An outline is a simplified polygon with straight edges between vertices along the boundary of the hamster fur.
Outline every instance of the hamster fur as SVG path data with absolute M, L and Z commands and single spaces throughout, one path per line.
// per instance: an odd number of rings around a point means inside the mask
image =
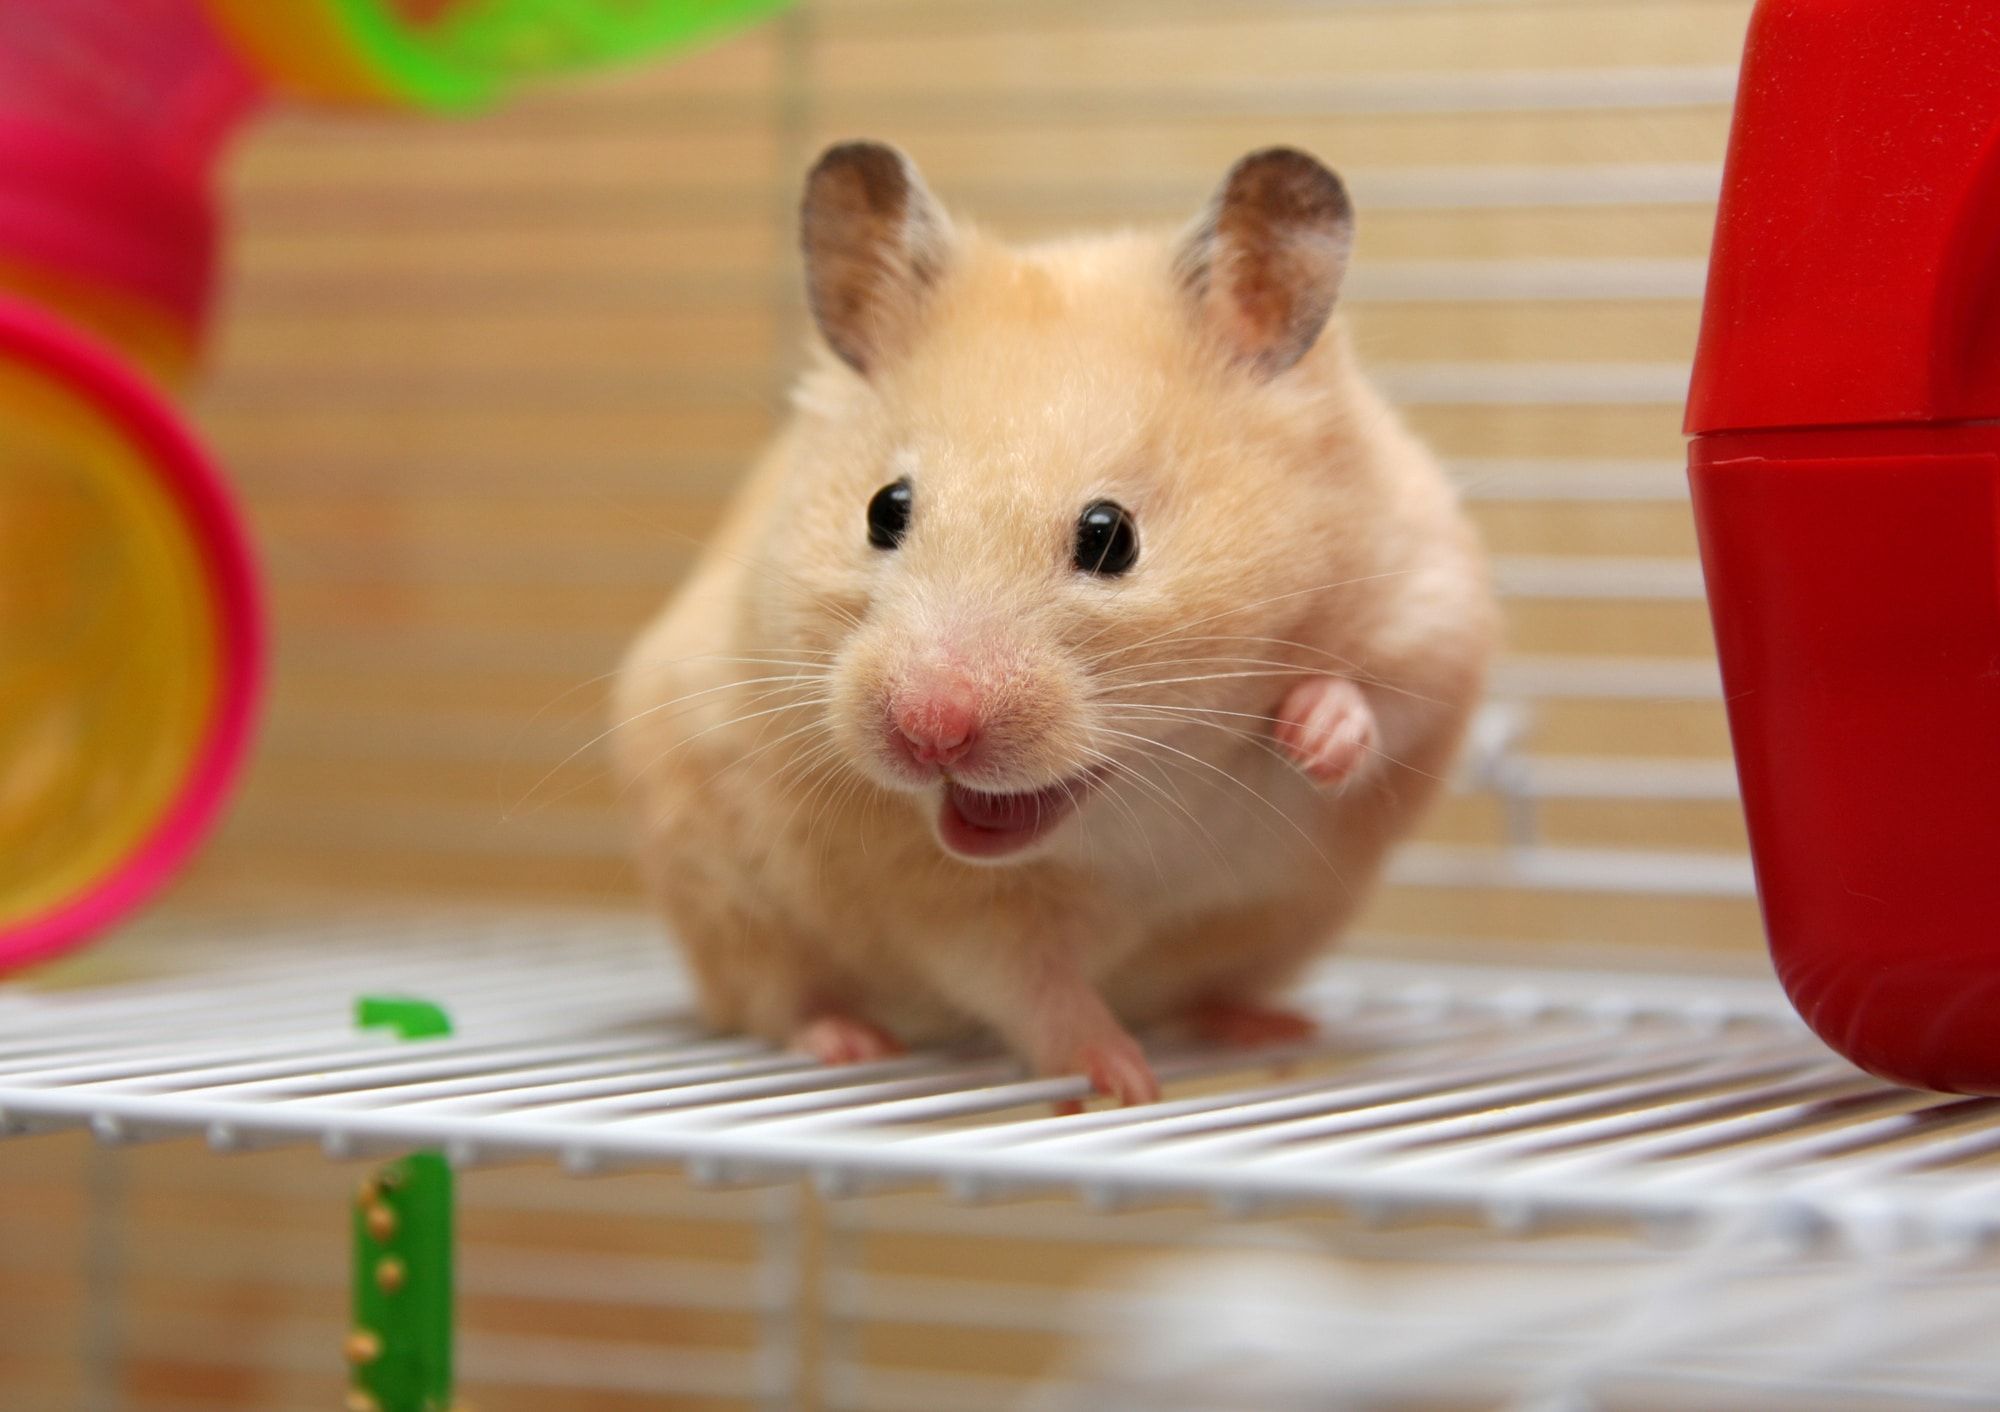
M 626 658 L 616 692 L 616 755 L 637 807 L 641 870 L 691 964 L 708 1021 L 840 1062 L 879 1057 L 907 1044 L 995 1034 L 1041 1074 L 1077 1074 L 1124 1102 L 1158 1095 L 1133 1029 L 1175 1020 L 1222 1039 L 1256 1043 L 1304 1031 L 1272 998 L 1345 927 L 1445 776 L 1480 690 L 1497 623 L 1476 538 L 1435 462 L 1361 373 L 1333 305 L 1351 241 L 1352 214 L 1339 180 L 1305 153 L 1271 148 L 1236 163 L 1204 213 L 1181 235 L 1124 233 L 1010 248 L 945 215 L 902 153 L 876 143 L 831 148 L 808 179 L 802 211 L 808 290 L 825 346 L 704 559 Z M 1081 560 L 1079 516 L 1109 501 L 1136 534 L 1137 558 L 1120 574 Z M 906 519 L 877 495 L 905 485 Z

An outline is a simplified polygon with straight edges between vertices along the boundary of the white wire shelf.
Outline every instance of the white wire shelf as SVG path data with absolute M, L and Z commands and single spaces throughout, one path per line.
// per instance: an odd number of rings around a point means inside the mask
M 1514 1227 L 1582 1219 L 1652 1223 L 1717 1217 L 1806 1233 L 1835 1229 L 1876 1245 L 1934 1237 L 1979 1247 L 2000 1230 L 2000 1102 L 1904 1091 L 1858 1073 L 1813 1041 L 1766 984 L 1718 979 L 1334 960 L 1301 995 L 1327 1036 L 1315 1046 L 1264 1055 L 1155 1045 L 1169 1098 L 1156 1106 L 1053 1117 L 1050 1103 L 1083 1095 L 1079 1080 L 1031 1078 L 996 1054 L 923 1055 L 835 1070 L 695 1027 L 667 948 L 643 918 L 536 916 L 355 921 L 289 929 L 262 925 L 166 945 L 187 969 L 146 981 L 61 992 L 0 986 L 0 1130 L 88 1127 L 107 1142 L 198 1136 L 220 1150 L 311 1143 L 338 1157 L 437 1147 L 458 1162 L 550 1158 L 577 1174 L 633 1165 L 678 1165 L 703 1182 L 752 1184 L 808 1176 L 831 1194 L 930 1184 L 971 1200 L 1066 1192 L 1103 1207 L 1198 1198 L 1232 1214 L 1311 1206 L 1385 1217 L 1472 1216 Z M 409 993 L 444 1003 L 459 1026 L 456 1036 L 408 1045 L 348 1027 L 358 993 Z

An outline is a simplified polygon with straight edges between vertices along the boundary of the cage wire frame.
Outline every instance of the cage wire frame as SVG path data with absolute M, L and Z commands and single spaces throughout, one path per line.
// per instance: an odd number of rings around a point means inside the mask
M 573 1175 L 668 1167 L 752 1201 L 761 1246 L 749 1287 L 713 1286 L 689 1269 L 653 1291 L 752 1310 L 762 1325 L 759 1353 L 606 1357 L 587 1376 L 626 1391 L 745 1395 L 781 1407 L 809 1371 L 827 1408 L 1020 1407 L 1027 1390 L 1000 1380 L 872 1367 L 858 1331 L 875 1324 L 1092 1331 L 1107 1362 L 1082 1362 L 1038 1391 L 1038 1408 L 1242 1406 L 1196 1398 L 1250 1351 L 1275 1384 L 1259 1407 L 1371 1407 L 1505 1392 L 1509 1408 L 1588 1406 L 1591 1388 L 1642 1388 L 1656 1405 L 1949 1406 L 1988 1406 L 2000 1393 L 2000 1347 L 1982 1335 L 2000 1304 L 1992 1254 L 2000 1220 L 2000 1101 L 1905 1091 L 1866 1077 L 1817 1045 L 1768 984 L 1704 977 L 1345 959 L 1323 968 L 1300 995 L 1326 1037 L 1279 1055 L 1156 1046 L 1170 1095 L 1162 1105 L 1050 1117 L 1049 1103 L 1083 1093 L 1079 1080 L 1030 1078 L 996 1053 L 921 1055 L 836 1071 L 697 1029 L 686 1017 L 684 983 L 649 921 L 626 916 L 554 914 L 371 916 L 304 927 L 242 921 L 176 941 L 176 973 L 94 990 L 0 993 L 0 1122 L 9 1134 L 83 1127 L 108 1144 L 194 1136 L 221 1152 L 309 1144 L 342 1159 L 434 1147 L 461 1167 L 551 1159 Z M 1165 1287 L 1049 1298 L 867 1270 L 866 1240 L 911 1225 L 1087 1241 L 1172 1229 L 1178 1241 L 1253 1248 L 1148 1276 Z M 1482 1302 L 1420 1277 L 1394 1320 L 1376 1289 L 1277 1271 L 1261 1283 L 1302 1293 L 1286 1301 L 1213 1300 L 1215 1288 L 1262 1287 L 1245 1269 L 1316 1247 L 1379 1264 L 1515 1266 Z M 357 977 L 447 1004 L 459 1031 L 412 1047 L 349 1029 L 347 993 Z M 489 1376 L 553 1380 L 561 1358 L 516 1343 L 471 1349 Z M 827 1198 L 817 1289 L 805 1289 L 801 1181 Z M 1315 1356 L 1288 1362 L 1268 1344 L 1270 1327 L 1291 1329 Z M 1163 1327 L 1184 1374 L 1152 1383 Z M 826 1344 L 805 1368 L 800 1321 L 818 1315 Z M 936 1190 L 977 1211 L 896 1201 L 909 1189 Z

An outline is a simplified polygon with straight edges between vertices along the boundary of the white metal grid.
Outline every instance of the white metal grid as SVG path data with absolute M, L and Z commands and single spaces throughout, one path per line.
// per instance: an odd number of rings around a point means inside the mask
M 1818 1046 L 1766 985 L 1698 979 L 1334 960 L 1302 993 L 1326 1037 L 1292 1052 L 1250 1054 L 1164 1045 L 1153 1052 L 1169 1096 L 1157 1106 L 1052 1117 L 1048 1104 L 1083 1094 L 1079 1080 L 1031 1078 L 997 1054 L 920 1055 L 837 1070 L 698 1029 L 684 1014 L 684 986 L 651 925 L 637 918 L 573 917 L 332 924 L 185 950 L 193 969 L 161 979 L 69 993 L 0 989 L 0 1125 L 10 1132 L 87 1125 L 107 1142 L 198 1134 L 219 1149 L 315 1142 L 336 1156 L 435 1146 L 461 1163 L 543 1156 L 579 1173 L 622 1165 L 677 1164 L 704 1181 L 745 1183 L 807 1175 L 831 1193 L 933 1183 L 968 1199 L 1069 1191 L 1103 1207 L 1197 1197 L 1231 1213 L 1322 1206 L 1370 1215 L 1476 1215 L 1515 1228 L 1576 1219 L 1749 1221 L 1761 1229 L 1837 1228 L 1873 1245 L 1935 1236 L 1976 1247 L 2000 1230 L 2000 1102 L 1911 1092 L 1865 1077 Z M 350 1000 L 359 992 L 406 992 L 442 1001 L 458 1021 L 458 1035 L 411 1046 L 349 1029 Z

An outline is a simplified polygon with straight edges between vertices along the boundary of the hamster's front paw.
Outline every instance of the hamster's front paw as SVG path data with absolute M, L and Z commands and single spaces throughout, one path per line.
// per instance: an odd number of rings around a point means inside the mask
M 1302 681 L 1289 692 L 1278 710 L 1274 732 L 1276 743 L 1309 779 L 1325 788 L 1344 785 L 1359 775 L 1377 749 L 1378 729 L 1374 714 L 1359 686 L 1341 677 L 1319 676 Z
M 903 1047 L 887 1032 L 866 1021 L 838 1013 L 816 1016 L 801 1023 L 791 1034 L 789 1048 L 830 1065 L 862 1063 L 897 1056 L 904 1052 Z

